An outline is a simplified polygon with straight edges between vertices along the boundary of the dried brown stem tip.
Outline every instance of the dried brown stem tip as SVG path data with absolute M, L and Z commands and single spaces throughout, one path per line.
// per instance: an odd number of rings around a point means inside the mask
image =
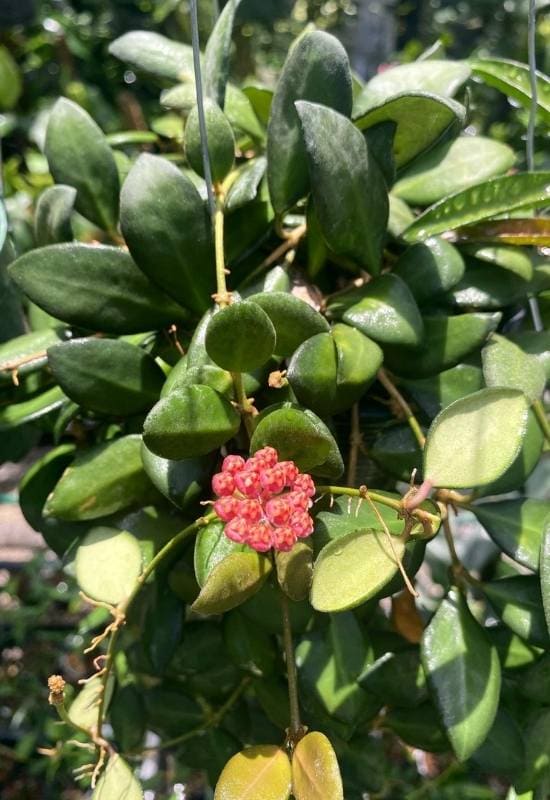
M 66 683 L 64 679 L 61 675 L 51 675 L 48 679 L 48 686 L 50 693 L 47 701 L 52 705 L 61 705 L 64 701 L 64 691 Z

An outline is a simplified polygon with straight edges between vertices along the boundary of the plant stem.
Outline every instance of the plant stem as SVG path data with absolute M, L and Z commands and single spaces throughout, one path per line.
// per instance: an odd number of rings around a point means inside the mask
M 287 672 L 288 687 L 290 711 L 290 733 L 295 736 L 300 733 L 301 727 L 298 694 L 298 689 L 297 672 L 295 660 L 289 611 L 288 598 L 282 590 L 279 590 L 282 611 L 283 633 L 283 640 Z
M 443 528 L 445 537 L 449 550 L 453 568 L 462 571 L 463 568 L 455 546 L 451 528 L 449 519 L 448 517 L 443 520 Z
M 377 373 L 377 377 L 393 399 L 395 400 L 403 411 L 407 421 L 421 449 L 425 447 L 426 438 L 420 426 L 409 405 L 397 388 L 384 369 L 381 368 Z
M 349 452 L 347 480 L 348 484 L 352 485 L 356 484 L 358 455 L 362 440 L 360 429 L 359 408 L 358 402 L 352 406 L 351 413 L 350 451 Z
M 242 373 L 239 372 L 231 373 L 234 386 L 236 400 L 241 412 L 242 418 L 249 438 L 252 437 L 253 430 L 252 415 L 254 411 L 254 407 L 249 400 L 246 395 L 243 382 Z
M 318 485 L 316 488 L 318 494 L 327 494 L 340 495 L 363 498 L 366 493 L 363 487 L 358 489 L 350 487 L 346 487 L 329 485 Z M 372 501 L 391 508 L 399 513 L 403 513 L 404 509 L 401 501 L 391 498 L 370 490 L 368 490 L 368 494 Z M 421 522 L 427 522 L 436 529 L 441 521 L 440 517 L 425 510 L 420 508 L 415 508 L 410 514 Z
M 220 307 L 228 306 L 228 294 L 227 290 L 224 248 L 224 221 L 223 200 L 217 196 L 216 205 L 216 209 L 214 217 L 215 260 L 216 268 L 216 280 L 217 288 L 216 301 Z
M 550 424 L 547 417 L 544 407 L 541 401 L 537 399 L 534 402 L 532 406 L 533 411 L 547 441 L 550 442 Z

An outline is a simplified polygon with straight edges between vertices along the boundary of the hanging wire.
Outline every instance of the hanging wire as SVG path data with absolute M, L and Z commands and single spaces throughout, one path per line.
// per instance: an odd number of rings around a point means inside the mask
M 216 202 L 214 196 L 212 182 L 212 173 L 210 163 L 204 107 L 203 91 L 201 70 L 200 55 L 199 27 L 198 22 L 197 0 L 190 0 L 192 44 L 196 95 L 204 174 L 207 189 L 208 203 L 210 214 L 213 221 L 216 213 Z
M 537 87 L 536 64 L 536 0 L 529 0 L 528 21 L 528 57 L 531 100 L 526 140 L 526 151 L 527 169 L 531 172 L 535 170 L 534 157 L 534 149 L 535 129 L 537 110 Z M 535 332 L 542 332 L 544 328 L 537 298 L 530 295 L 528 302 Z

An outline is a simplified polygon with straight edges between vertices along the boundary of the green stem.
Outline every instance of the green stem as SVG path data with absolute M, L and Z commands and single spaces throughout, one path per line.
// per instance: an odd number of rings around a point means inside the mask
M 224 219 L 223 202 L 218 195 L 216 203 L 216 210 L 214 216 L 215 259 L 216 269 L 217 299 L 218 305 L 224 308 L 228 303 L 228 296 L 226 278 L 224 248 Z
M 380 369 L 377 374 L 377 378 L 382 384 L 391 396 L 398 404 L 404 413 L 408 424 L 412 431 L 421 449 L 425 447 L 426 438 L 420 426 L 409 405 L 397 388 L 384 369 Z
M 235 392 L 235 398 L 240 409 L 243 421 L 249 438 L 252 438 L 253 428 L 252 415 L 253 407 L 246 395 L 244 388 L 242 373 L 238 372 L 231 373 Z
M 535 400 L 532 406 L 533 411 L 547 441 L 550 442 L 550 424 L 547 417 L 543 404 L 540 400 Z
M 350 487 L 346 487 L 330 485 L 318 485 L 316 488 L 318 494 L 326 494 L 341 495 L 361 498 L 365 496 L 365 491 L 363 487 L 357 489 Z M 403 507 L 402 502 L 378 493 L 374 492 L 369 489 L 368 494 L 372 501 L 393 509 L 399 513 L 403 513 Z M 420 508 L 415 508 L 410 514 L 421 522 L 429 522 L 432 527 L 437 528 L 441 521 L 440 517 Z
M 61 720 L 71 728 L 80 733 L 84 733 L 87 737 L 91 738 L 91 733 L 88 729 L 84 728 L 73 722 L 70 718 L 63 702 L 61 703 L 54 703 L 54 706 Z
M 283 629 L 283 640 L 287 672 L 288 687 L 290 711 L 290 726 L 291 734 L 295 735 L 299 733 L 301 728 L 298 694 L 298 685 L 296 664 L 295 661 L 288 601 L 287 597 L 283 591 L 279 589 L 281 602 Z

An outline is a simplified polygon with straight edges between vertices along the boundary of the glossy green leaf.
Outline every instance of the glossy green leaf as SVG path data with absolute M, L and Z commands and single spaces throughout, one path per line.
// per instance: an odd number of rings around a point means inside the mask
M 231 125 L 221 109 L 214 101 L 207 98 L 204 102 L 204 108 L 208 150 L 212 179 L 215 184 L 223 181 L 233 167 L 235 155 L 235 142 Z M 194 106 L 187 119 L 185 130 L 185 152 L 189 163 L 196 173 L 205 178 L 198 111 L 198 106 Z
M 252 370 L 265 364 L 273 353 L 276 345 L 276 331 L 269 317 L 258 304 L 248 301 L 240 301 L 219 309 L 212 317 L 208 325 L 205 338 L 205 345 L 208 355 L 218 366 L 233 372 L 243 372 Z
M 497 479 L 511 464 L 519 452 L 526 431 L 528 408 L 527 400 L 520 391 L 509 389 L 487 388 L 458 400 L 445 408 L 434 420 L 427 435 L 424 463 L 424 478 L 437 487 L 467 488 L 487 484 Z M 449 448 L 453 449 L 451 457 Z
M 474 75 L 479 78 L 485 83 L 498 89 L 509 97 L 517 101 L 523 106 L 530 110 L 532 99 L 529 66 L 509 59 L 491 58 L 475 58 L 468 61 Z M 536 71 L 537 101 L 537 110 L 542 120 L 550 125 L 550 81 L 544 73 Z
M 330 248 L 337 254 L 375 275 L 379 273 L 388 217 L 388 205 L 386 185 L 383 175 L 363 136 L 345 116 L 324 106 L 300 100 L 295 104 L 302 126 L 316 212 L 323 235 Z
M 0 112 L 9 111 L 15 107 L 23 89 L 23 84 L 21 71 L 17 63 L 6 46 L 2 45 L 0 48 Z
M 241 604 L 258 591 L 266 579 L 272 568 L 270 559 L 264 554 L 253 552 L 232 552 L 220 561 L 209 573 L 198 597 L 192 605 L 192 609 L 196 612 L 204 615 L 221 614 Z
M 361 131 L 365 131 L 380 123 L 393 122 L 396 126 L 393 149 L 393 154 L 396 168 L 400 169 L 430 148 L 442 138 L 462 128 L 466 115 L 464 107 L 458 103 L 440 96 L 415 91 L 389 98 L 361 114 L 354 114 L 355 124 Z
M 108 515 L 138 503 L 142 504 L 148 500 L 158 497 L 143 468 L 141 458 L 141 437 L 135 433 L 105 443 L 99 444 L 79 453 L 72 464 L 66 470 L 48 498 L 44 510 L 44 515 L 66 520 L 89 520 Z
M 456 400 L 480 390 L 484 385 L 482 371 L 480 367 L 469 364 L 460 364 L 431 377 L 403 380 L 402 383 L 415 401 L 429 417 L 433 418 L 444 408 Z
M 203 313 L 211 303 L 210 297 L 215 287 L 215 276 L 211 223 L 203 201 L 190 180 L 173 165 L 158 156 L 143 153 L 134 165 L 125 182 L 121 194 L 121 228 L 130 251 L 140 269 L 155 283 L 184 306 L 197 313 Z
M 540 360 L 535 356 L 527 354 L 518 346 L 503 336 L 493 334 L 482 352 L 483 372 L 486 385 L 492 387 L 505 387 L 522 391 L 532 403 L 541 398 L 546 382 L 546 375 L 544 367 Z
M 53 245 L 31 251 L 18 258 L 10 268 L 11 277 L 23 292 L 34 302 L 54 317 L 83 328 L 117 334 L 135 333 L 158 328 L 186 319 L 185 312 L 148 281 L 136 266 L 127 252 L 115 247 L 73 243 Z
M 90 681 L 86 683 L 73 700 L 68 710 L 68 716 L 73 723 L 83 728 L 90 729 L 97 723 L 98 709 L 98 701 L 102 688 L 102 681 L 100 677 L 94 676 Z M 114 676 L 110 676 L 106 684 L 105 708 L 108 709 L 114 688 Z
M 534 575 L 517 575 L 482 584 L 482 589 L 494 611 L 506 626 L 523 639 L 539 647 L 546 648 L 550 647 L 550 641 L 544 615 L 539 578 Z
M 229 213 L 245 205 L 255 199 L 258 193 L 261 182 L 265 174 L 267 161 L 263 155 L 256 158 L 252 159 L 239 168 L 236 178 L 231 184 L 226 196 L 224 207 L 226 212 Z
M 539 557 L 545 521 L 550 515 L 550 501 L 522 497 L 522 498 L 481 503 L 473 506 L 472 510 L 481 524 L 500 548 L 517 562 L 535 571 L 539 569 Z
M 363 333 L 384 344 L 418 345 L 422 339 L 423 331 L 423 322 L 413 296 L 405 282 L 395 274 L 385 274 L 369 282 L 358 290 L 351 290 L 349 298 L 343 297 L 339 301 L 347 305 L 349 300 L 353 301 L 345 310 L 342 316 L 343 321 L 357 328 Z
M 525 352 L 537 356 L 543 365 L 545 369 L 547 380 L 550 380 L 550 331 L 547 332 L 543 331 L 539 332 L 533 331 L 521 331 L 517 333 L 509 333 L 510 340 L 517 344 Z
M 223 9 L 216 22 L 206 45 L 204 57 L 204 74 L 205 92 L 208 97 L 212 99 L 223 109 L 225 101 L 226 87 L 228 78 L 231 43 L 235 15 L 240 4 L 240 0 L 230 0 Z
M 25 361 L 17 367 L 17 375 L 19 379 L 26 375 L 44 367 L 48 361 L 45 352 L 50 346 L 60 342 L 63 338 L 63 330 L 60 326 L 23 334 L 10 339 L 0 345 L 0 384 L 13 385 L 11 365 Z
M 73 236 L 71 218 L 74 208 L 77 191 L 73 186 L 59 184 L 48 188 L 40 195 L 37 202 L 34 223 L 34 234 L 37 247 L 72 240 Z
M 427 692 L 425 675 L 420 660 L 418 648 L 410 648 L 397 653 L 391 652 L 386 652 L 375 661 L 359 676 L 358 681 L 368 692 L 378 695 L 383 702 L 390 706 L 413 708 L 418 706 L 427 699 Z
M 154 454 L 143 443 L 141 452 L 144 469 L 152 483 L 160 492 L 179 508 L 185 508 L 198 499 L 209 482 L 209 475 L 212 462 L 208 457 L 192 459 L 172 460 L 163 458 Z
M 268 410 L 258 420 L 251 441 L 251 453 L 266 446 L 273 446 L 278 450 L 280 460 L 294 460 L 300 470 L 324 477 L 339 477 L 343 471 L 343 461 L 336 442 L 326 425 L 313 412 L 289 406 Z
M 420 91 L 451 97 L 455 94 L 468 79 L 470 75 L 470 68 L 466 62 L 440 60 L 436 59 L 422 62 L 418 61 L 408 64 L 404 64 L 392 67 L 376 75 L 368 82 L 355 102 L 354 114 L 358 115 L 392 97 L 405 92 Z
M 48 362 L 55 378 L 67 396 L 82 407 L 101 413 L 110 415 L 127 416 L 144 411 L 151 407 L 158 398 L 164 381 L 164 374 L 152 357 L 140 348 L 121 340 L 88 338 L 71 340 L 48 348 Z
M 179 460 L 204 455 L 220 446 L 237 433 L 240 426 L 240 415 L 226 399 L 208 386 L 200 385 L 191 385 L 173 392 L 159 401 L 153 408 L 145 420 L 144 429 L 144 442 L 153 453 L 167 459 Z
M 377 371 L 382 362 L 382 352 L 378 346 L 358 331 L 345 325 L 338 324 L 328 333 L 317 334 L 303 342 L 293 355 L 288 365 L 287 376 L 291 386 L 299 401 L 322 416 L 334 414 L 351 407 L 365 392 L 374 379 Z
M 504 271 L 482 262 L 470 262 L 464 276 L 453 288 L 448 294 L 448 300 L 460 308 L 471 309 L 499 309 L 525 300 L 530 285 L 526 281 L 510 271 Z
M 539 461 L 544 443 L 544 435 L 538 422 L 531 408 L 528 414 L 526 431 L 522 445 L 518 454 L 511 465 L 501 477 L 477 491 L 477 495 L 489 496 L 501 494 L 522 488 L 528 476 L 532 473 Z
M 388 233 L 395 238 L 399 238 L 401 234 L 414 220 L 414 214 L 405 202 L 391 193 L 388 195 L 389 203 Z
M 292 790 L 295 800 L 344 800 L 343 786 L 337 758 L 329 739 L 321 732 L 311 732 L 300 740 L 294 750 L 292 757 Z
M 245 749 L 231 758 L 224 768 L 219 778 L 214 795 L 214 800 L 289 800 L 291 788 L 291 768 L 289 759 L 285 751 L 275 745 L 256 745 Z
M 420 476 L 422 472 L 422 452 L 416 438 L 408 425 L 404 424 L 393 427 L 378 434 L 369 449 L 369 453 L 373 460 L 391 475 L 408 483 L 415 468 Z
M 91 530 L 78 545 L 75 561 L 75 576 L 80 589 L 88 596 L 95 600 L 116 605 L 128 597 L 135 587 L 142 568 L 142 554 L 137 539 L 129 532 L 107 527 L 96 527 Z
M 481 181 L 506 173 L 515 162 L 515 154 L 509 146 L 482 136 L 462 136 L 450 142 L 444 142 L 431 149 L 429 153 L 419 159 L 404 172 L 392 189 L 395 195 L 414 205 L 429 205 Z
M 466 253 L 476 258 L 477 261 L 481 261 L 498 266 L 513 273 L 524 280 L 529 281 L 533 278 L 533 267 L 531 259 L 528 253 L 516 247 L 503 245 L 498 246 L 466 245 L 463 249 Z
M 267 173 L 271 201 L 276 213 L 280 215 L 308 193 L 310 182 L 302 132 L 295 106 L 295 101 L 306 100 L 312 103 L 320 103 L 347 116 L 351 114 L 352 102 L 351 76 L 347 54 L 342 46 L 334 36 L 321 31 L 309 31 L 299 38 L 290 50 L 284 65 L 271 105 L 268 129 L 267 148 L 268 166 Z
M 117 58 L 136 69 L 156 76 L 173 80 L 194 80 L 192 46 L 171 40 L 166 37 L 154 32 L 137 30 L 128 32 L 114 40 L 109 46 L 109 52 Z
M 410 746 L 431 752 L 447 752 L 450 748 L 449 741 L 442 726 L 439 713 L 431 702 L 426 702 L 413 709 L 400 707 L 389 710 L 385 716 L 385 725 Z
M 118 220 L 119 179 L 115 161 L 111 150 L 105 139 L 104 134 L 85 110 L 75 103 L 65 98 L 60 98 L 51 111 L 48 122 L 45 144 L 45 152 L 51 172 L 56 182 L 74 187 L 77 191 L 75 205 L 77 210 L 100 227 L 115 232 Z
M 0 408 L 0 432 L 8 431 L 19 427 L 26 423 L 37 420 L 55 410 L 59 408 L 67 400 L 66 396 L 59 387 L 55 386 L 39 394 L 25 400 Z
M 533 173 L 526 172 L 513 175 L 499 177 L 477 184 L 444 199 L 429 208 L 416 219 L 414 223 L 405 230 L 403 237 L 408 242 L 420 241 L 437 234 L 465 225 L 474 223 L 503 214 L 509 214 L 518 209 L 534 208 L 546 205 L 550 196 L 550 173 L 541 172 Z
M 444 725 L 456 755 L 462 762 L 470 757 L 484 741 L 491 728 L 498 708 L 501 680 L 500 665 L 496 649 L 490 644 L 483 630 L 473 617 L 464 599 L 457 589 L 452 588 L 439 607 L 425 632 L 422 643 L 422 658 L 426 674 L 435 696 Z
M 101 775 L 97 783 L 92 796 L 92 800 L 143 800 L 143 793 L 140 785 L 138 781 L 134 776 L 130 766 L 116 753 L 111 756 L 104 771 Z
M 498 711 L 493 724 L 484 742 L 470 758 L 485 772 L 496 772 L 500 775 L 506 776 L 514 780 L 521 774 L 524 768 L 525 748 L 521 729 L 511 714 L 501 707 Z
M 306 541 L 298 541 L 289 552 L 275 552 L 275 561 L 278 583 L 287 596 L 294 601 L 302 601 L 308 597 L 312 579 L 313 565 L 313 556 L 311 544 Z
M 225 535 L 223 522 L 216 520 L 201 528 L 195 540 L 194 557 L 194 568 L 197 581 L 200 587 L 204 586 L 213 569 L 230 554 L 239 552 L 252 553 L 251 549 L 247 545 L 234 542 Z
M 372 597 L 392 579 L 399 569 L 397 559 L 403 556 L 405 545 L 402 539 L 392 536 L 391 545 L 386 535 L 381 530 L 371 529 L 362 529 L 340 537 L 325 546 L 315 562 L 311 592 L 311 603 L 316 610 L 326 612 L 337 612 L 356 607 Z
M 464 274 L 464 262 L 458 249 L 451 244 L 438 237 L 431 237 L 424 242 L 416 244 L 406 250 L 399 258 L 394 268 L 393 273 L 402 279 L 407 285 L 416 301 L 421 304 L 428 301 L 434 296 L 445 292 L 458 283 Z
M 550 525 L 546 524 L 541 544 L 540 557 L 540 581 L 543 607 L 548 631 L 550 632 Z
M 495 330 L 501 318 L 500 313 L 473 313 L 454 316 L 444 316 L 424 317 L 424 342 L 418 347 L 405 350 L 401 347 L 384 346 L 385 362 L 391 371 L 406 377 L 423 377 L 436 374 L 453 366 L 481 345 L 490 333 Z
M 543 792 L 547 791 L 545 785 L 550 775 L 550 710 L 546 708 L 533 715 L 529 722 L 524 733 L 525 741 L 525 753 L 524 772 L 518 783 L 518 789 L 521 791 L 540 786 Z M 517 800 L 536 800 L 536 788 L 533 792 L 517 798 Z
M 329 326 L 325 318 L 309 304 L 290 293 L 278 291 L 265 291 L 249 296 L 249 301 L 255 303 L 261 307 L 271 320 L 276 332 L 275 352 L 280 356 L 289 357 L 303 341 L 315 335 L 329 330 Z

